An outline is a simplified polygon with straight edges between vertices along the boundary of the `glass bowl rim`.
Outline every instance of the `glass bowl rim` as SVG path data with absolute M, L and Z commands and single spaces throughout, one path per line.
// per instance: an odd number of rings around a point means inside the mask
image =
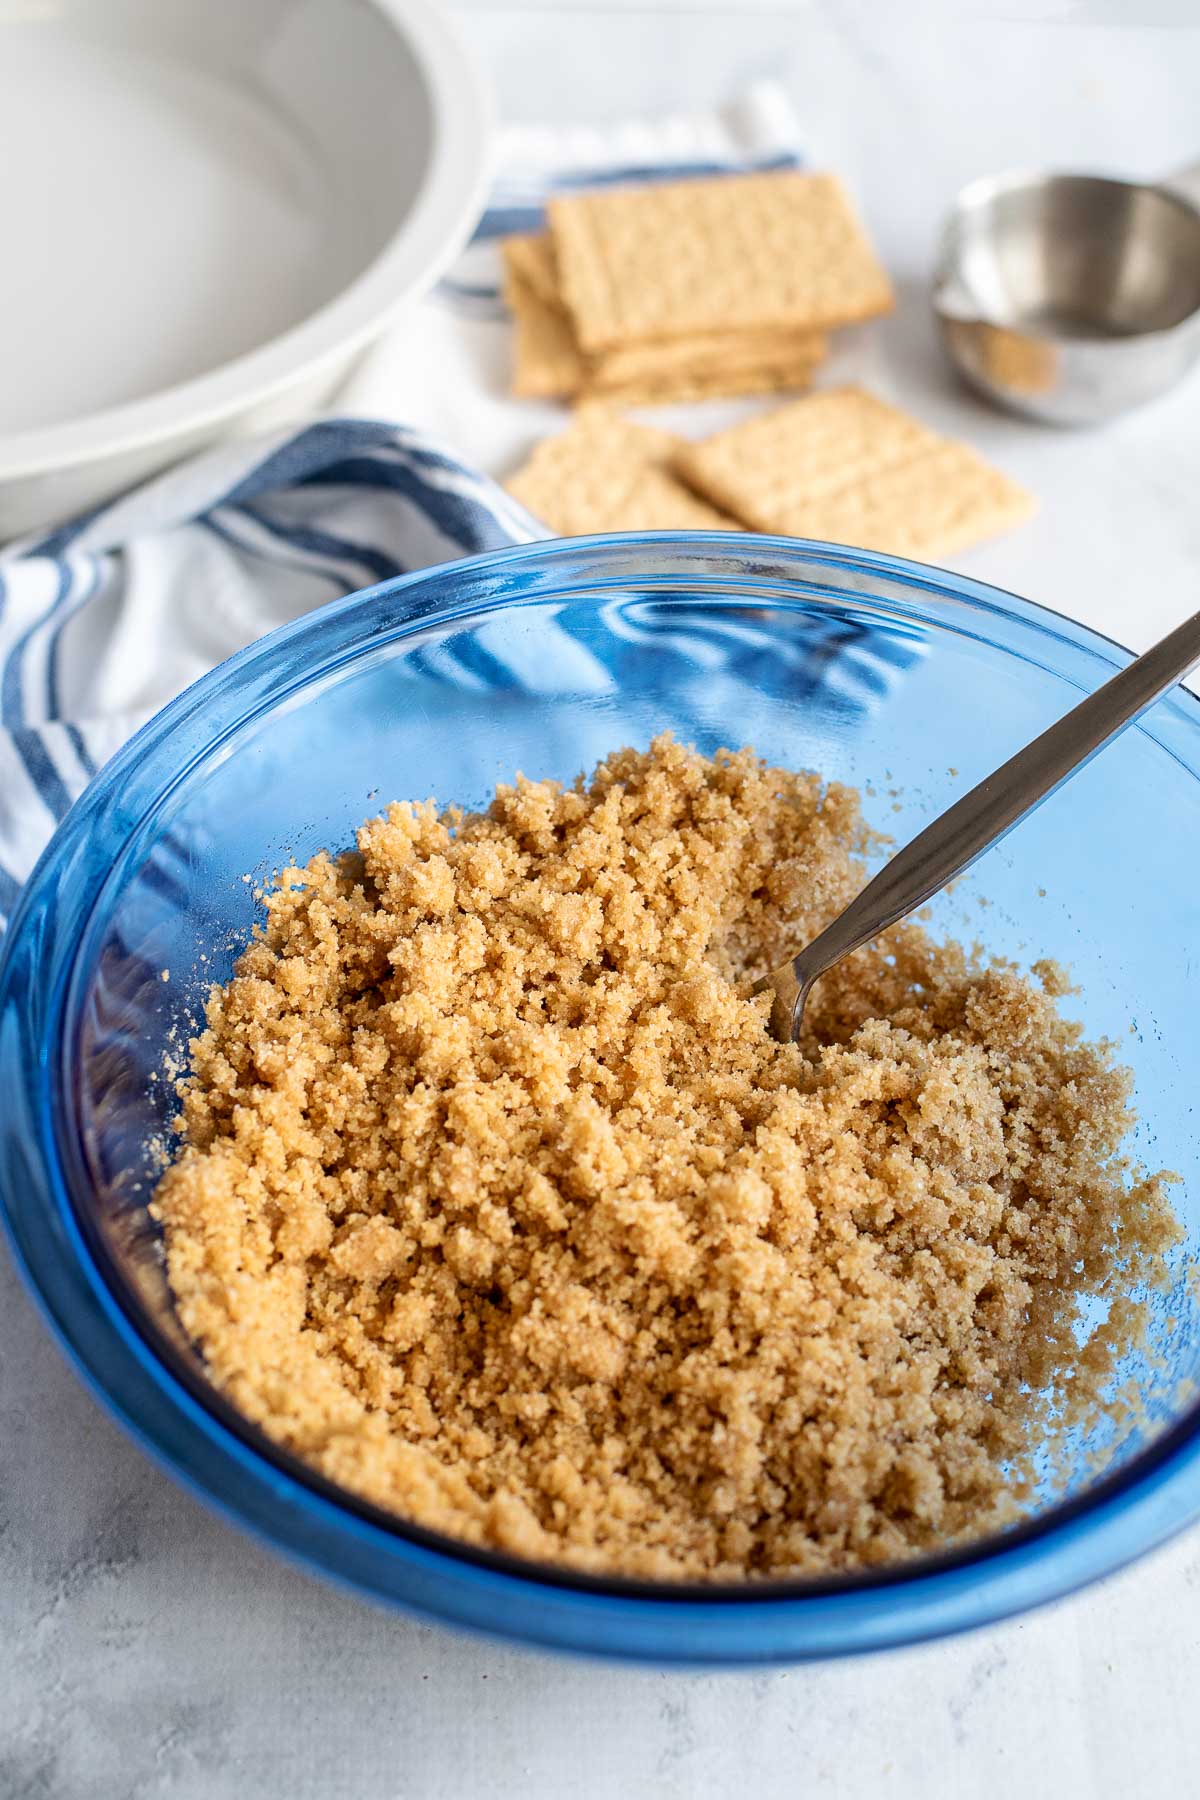
M 29 1084 L 39 1167 L 26 1145 L 22 1172 L 39 1177 L 15 1198 L 0 1185 L 0 1211 L 27 1283 L 64 1350 L 101 1401 L 177 1480 L 279 1549 L 377 1595 L 401 1600 L 403 1583 L 378 1585 L 369 1572 L 348 1575 L 337 1567 L 338 1537 L 357 1527 L 382 1548 L 499 1583 L 508 1592 L 602 1599 L 627 1613 L 646 1606 L 661 1618 L 762 1617 L 768 1609 L 831 1606 L 877 1596 L 910 1597 L 890 1628 L 869 1633 L 851 1648 L 880 1647 L 992 1620 L 1098 1578 L 1171 1535 L 1200 1513 L 1200 1401 L 1195 1402 L 1122 1467 L 1032 1518 L 975 1542 L 881 1568 L 840 1575 L 718 1583 L 657 1581 L 576 1571 L 474 1546 L 413 1524 L 340 1489 L 266 1437 L 188 1367 L 141 1311 L 64 1175 L 71 1147 L 60 1142 L 61 1109 L 50 1076 L 58 1058 L 43 1058 L 21 1073 Z M 149 805 L 132 821 L 111 804 L 133 771 L 141 769 L 218 694 L 235 697 L 256 667 L 271 668 L 345 629 L 366 604 L 414 592 L 385 632 L 342 643 L 339 654 L 296 662 L 292 686 L 303 685 L 423 626 L 488 615 L 562 591 L 500 592 L 479 605 L 421 607 L 420 591 L 461 584 L 466 572 L 569 568 L 579 577 L 566 590 L 604 591 L 588 572 L 638 550 L 679 552 L 692 585 L 740 577 L 707 575 L 698 564 L 715 553 L 738 562 L 764 555 L 831 572 L 882 577 L 926 601 L 925 621 L 954 630 L 953 620 L 929 615 L 929 603 L 950 601 L 970 614 L 1005 618 L 1114 669 L 1132 656 L 1122 645 L 1053 611 L 982 582 L 900 558 L 806 541 L 744 533 L 645 532 L 518 544 L 410 572 L 332 602 L 266 635 L 205 675 L 163 708 L 106 764 L 64 821 L 27 881 L 0 955 L 0 1024 L 24 942 L 39 937 L 63 872 L 99 823 L 113 839 L 109 870 L 138 826 L 232 732 L 283 701 L 288 688 L 271 687 L 153 791 Z M 75 912 L 72 949 L 58 950 L 41 1007 L 61 1055 L 67 1055 L 73 979 L 83 966 L 88 924 L 100 915 L 107 877 Z M 1200 779 L 1200 697 L 1177 687 L 1141 728 L 1194 779 Z M 138 1369 L 176 1415 L 184 1436 L 149 1428 L 113 1391 L 113 1358 Z M 222 1494 L 214 1467 L 193 1467 L 195 1457 L 240 1460 L 285 1508 L 256 1518 Z M 923 1628 L 920 1619 L 942 1585 L 990 1568 L 1001 1572 L 993 1601 L 957 1608 L 961 1616 Z M 85 1349 L 58 1289 L 88 1290 L 95 1341 Z M 48 1279 L 44 1212 L 55 1217 L 59 1248 L 71 1252 L 62 1283 Z M 292 1516 L 325 1510 L 324 1554 Z M 880 607 L 877 595 L 837 587 L 826 590 L 830 602 Z M 1125 1508 L 1139 1496 L 1150 1523 L 1144 1532 L 1129 1531 Z M 1075 1538 L 1071 1567 L 1053 1574 L 1045 1564 Z M 974 631 L 997 654 L 1033 660 L 985 632 Z M 1186 734 L 1189 744 L 1163 741 L 1170 715 Z M 732 1661 L 772 1659 L 729 1645 Z M 606 585 L 624 587 L 634 578 L 627 570 Z

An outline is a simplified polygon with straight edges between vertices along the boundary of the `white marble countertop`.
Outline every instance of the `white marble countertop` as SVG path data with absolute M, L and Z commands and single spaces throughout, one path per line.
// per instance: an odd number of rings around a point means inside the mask
M 1193 1534 L 1091 1592 L 997 1629 L 912 1652 L 756 1676 L 663 1675 L 551 1660 L 449 1636 L 322 1587 L 217 1521 L 142 1458 L 68 1373 L 0 1252 L 0 1800 L 395 1800 L 506 1796 L 830 1796 L 974 1800 L 1114 1800 L 1192 1791 L 1200 1755 L 1200 1539 Z M 1040 163 L 1154 174 L 1200 155 L 1200 29 L 1188 0 L 1007 0 L 886 5 L 877 0 L 795 0 L 795 4 L 504 5 L 478 0 L 457 10 L 493 72 L 509 119 L 591 118 L 709 102 L 768 72 L 787 82 L 816 153 L 851 179 L 900 288 L 901 306 L 873 342 L 880 380 L 934 423 L 963 432 L 1035 489 L 1044 505 L 1033 526 L 970 557 L 971 570 L 1141 646 L 1195 606 L 1200 555 L 1200 382 L 1108 430 L 1072 436 L 1045 432 L 988 413 L 956 389 L 941 365 L 922 297 L 938 213 L 963 180 L 1006 165 Z M 379 409 L 402 413 L 403 396 L 380 393 Z

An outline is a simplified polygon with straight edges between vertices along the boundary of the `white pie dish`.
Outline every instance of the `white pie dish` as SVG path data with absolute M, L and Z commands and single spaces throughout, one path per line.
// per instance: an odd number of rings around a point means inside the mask
M 279 424 L 326 403 L 360 354 L 407 302 L 431 285 L 465 241 L 484 201 L 493 114 L 487 87 L 436 0 L 57 0 L 0 11 L 0 64 L 6 72 L 6 106 L 0 110 L 0 199 L 9 253 L 0 294 L 0 541 L 54 524 L 222 435 Z

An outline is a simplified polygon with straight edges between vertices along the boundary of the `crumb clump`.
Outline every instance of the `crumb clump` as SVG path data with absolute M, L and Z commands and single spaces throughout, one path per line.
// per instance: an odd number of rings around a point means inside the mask
M 749 983 L 831 918 L 861 885 L 869 836 L 852 789 L 766 766 L 747 749 L 706 759 L 663 736 L 646 752 L 619 750 L 573 787 L 518 778 L 479 816 L 402 803 L 361 827 L 355 853 L 284 872 L 231 982 L 213 990 L 182 1089 L 181 1147 L 155 1192 L 178 1311 L 220 1386 L 246 1416 L 334 1481 L 422 1525 L 524 1557 L 652 1578 L 725 1578 L 839 1571 L 891 1561 L 986 1529 L 1019 1511 L 1030 1454 L 1056 1417 L 1087 1416 L 1138 1328 L 1138 1305 L 1118 1297 L 1082 1352 L 1074 1333 L 1079 1296 L 1129 1294 L 1177 1235 L 1162 1183 L 1122 1161 L 1131 1078 L 1058 1012 L 1062 973 L 1040 964 L 1031 980 L 904 925 L 831 972 L 812 997 L 805 1050 L 773 1043 Z

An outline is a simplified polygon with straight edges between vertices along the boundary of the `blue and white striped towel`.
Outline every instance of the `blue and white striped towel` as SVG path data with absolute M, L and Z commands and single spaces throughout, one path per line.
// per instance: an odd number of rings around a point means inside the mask
M 339 417 L 219 449 L 183 464 L 102 509 L 0 554 L 0 932 L 40 851 L 73 799 L 127 736 L 184 686 L 256 637 L 334 598 L 395 574 L 546 534 L 500 487 L 444 445 L 450 435 L 485 467 L 504 467 L 530 438 L 555 425 L 504 399 L 508 331 L 498 319 L 496 237 L 537 226 L 546 193 L 564 185 L 797 162 L 791 113 L 777 90 L 762 87 L 720 112 L 598 131 L 510 132 L 494 199 L 454 274 L 389 337 L 356 385 L 410 422 L 403 427 L 367 418 Z M 887 660 L 872 668 L 858 651 L 844 658 L 842 682 L 866 704 L 890 674 Z M 898 645 L 881 653 L 899 667 L 911 654 Z M 820 679 L 829 679 L 830 648 L 826 645 Z

